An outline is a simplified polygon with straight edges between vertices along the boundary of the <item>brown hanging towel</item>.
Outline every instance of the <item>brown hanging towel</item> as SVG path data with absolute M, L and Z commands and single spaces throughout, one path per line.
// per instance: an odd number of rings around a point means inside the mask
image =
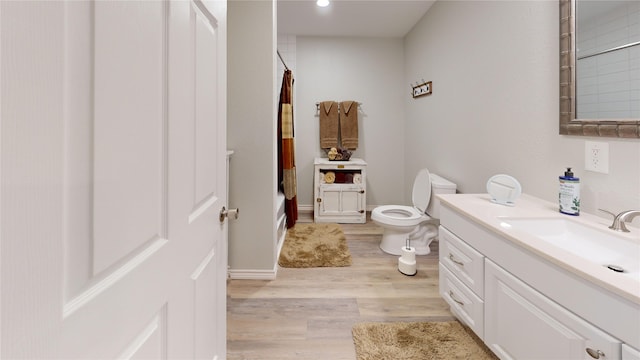
M 324 149 L 329 149 L 333 147 L 338 147 L 338 128 L 339 124 L 338 119 L 338 104 L 333 101 L 324 101 L 320 103 L 319 115 L 320 133 L 320 147 Z
M 340 127 L 342 147 L 351 150 L 356 150 L 358 146 L 358 103 L 355 101 L 343 101 L 340 105 Z

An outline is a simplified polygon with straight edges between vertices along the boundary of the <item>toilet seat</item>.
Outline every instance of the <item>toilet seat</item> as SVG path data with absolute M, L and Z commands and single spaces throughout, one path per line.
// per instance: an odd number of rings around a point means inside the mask
M 401 205 L 387 205 L 376 207 L 372 212 L 371 219 L 385 225 L 405 227 L 414 227 L 418 225 L 422 222 L 430 219 L 426 212 L 431 196 L 431 177 L 428 169 L 421 169 L 414 180 L 412 196 L 413 207 Z
M 415 226 L 426 220 L 430 219 L 426 214 L 422 213 L 414 207 L 398 205 L 386 205 L 377 207 L 373 210 L 371 216 L 373 221 L 377 221 L 383 224 L 397 226 Z
M 372 219 L 391 225 L 414 226 L 418 224 L 422 221 L 430 219 L 426 214 L 426 210 L 429 204 L 431 197 L 431 176 L 428 169 L 421 169 L 417 175 L 414 181 L 412 192 L 412 197 L 413 207 L 401 205 L 387 205 L 376 207 L 372 212 Z

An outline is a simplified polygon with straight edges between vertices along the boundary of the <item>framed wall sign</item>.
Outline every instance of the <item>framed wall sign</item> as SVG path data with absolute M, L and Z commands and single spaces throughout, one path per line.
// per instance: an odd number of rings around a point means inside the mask
M 430 95 L 432 92 L 432 83 L 433 82 L 429 81 L 428 82 L 424 82 L 414 86 L 412 86 L 412 94 L 413 98 L 415 98 L 426 95 Z

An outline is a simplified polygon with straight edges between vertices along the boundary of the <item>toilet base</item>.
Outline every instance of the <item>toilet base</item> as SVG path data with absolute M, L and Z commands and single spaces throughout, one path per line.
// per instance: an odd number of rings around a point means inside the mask
M 382 251 L 388 254 L 395 255 L 401 255 L 402 253 L 401 249 L 406 245 L 406 240 L 407 234 L 393 234 L 391 235 L 383 235 L 383 238 L 379 246 Z M 421 243 L 414 241 L 411 242 L 411 246 L 415 248 L 416 255 L 425 255 L 430 254 L 431 250 L 429 246 L 433 239 L 433 238 L 426 241 L 421 241 Z
M 382 239 L 380 243 L 380 249 L 386 253 L 394 255 L 402 255 L 402 250 L 401 249 L 407 245 L 407 239 L 410 238 L 410 246 L 415 248 L 415 255 L 428 255 L 431 251 L 429 245 L 437 237 L 437 227 L 431 224 L 423 224 L 409 231 L 399 231 L 395 228 L 385 228 L 384 230 Z

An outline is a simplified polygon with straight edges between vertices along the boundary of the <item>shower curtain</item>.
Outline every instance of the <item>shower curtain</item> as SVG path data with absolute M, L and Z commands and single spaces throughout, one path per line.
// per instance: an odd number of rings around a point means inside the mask
M 292 104 L 292 95 L 293 79 L 291 70 L 288 69 L 284 71 L 279 103 L 278 120 L 278 187 L 283 190 L 285 197 L 285 211 L 287 222 L 287 228 L 293 227 L 298 219 L 297 192 L 297 185 L 295 161 L 294 134 Z

